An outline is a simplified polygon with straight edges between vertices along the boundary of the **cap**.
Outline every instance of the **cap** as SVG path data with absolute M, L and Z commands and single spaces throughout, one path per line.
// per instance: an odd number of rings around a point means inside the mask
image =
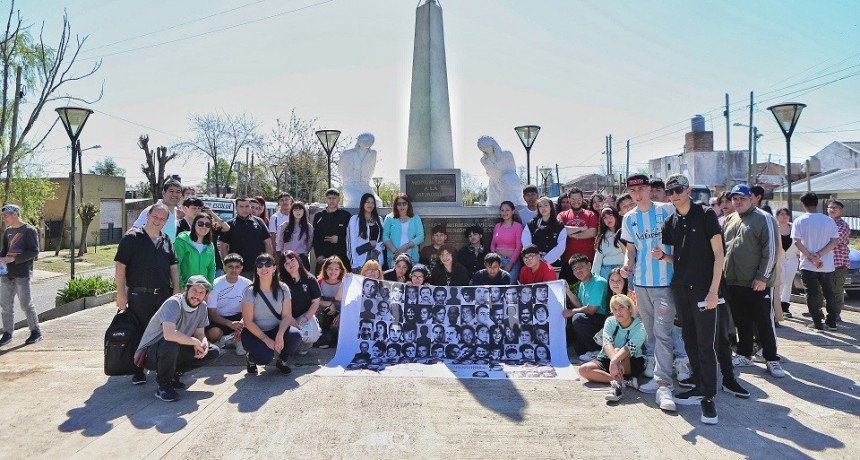
M 532 244 L 531 244 L 523 248 L 521 252 L 521 256 L 524 256 L 530 254 L 540 254 L 540 250 L 539 249 L 536 245 Z
M 2 206 L 2 209 L 0 209 L 0 212 L 5 213 L 13 213 L 20 214 L 20 207 L 16 205 L 12 204 L 7 204 Z
M 665 190 L 678 189 L 683 189 L 689 187 L 689 181 L 684 175 L 680 174 L 672 174 L 666 179 L 665 184 Z
M 627 187 L 643 185 L 650 185 L 650 180 L 647 175 L 643 174 L 635 174 L 628 177 L 626 183 Z
M 844 204 L 839 200 L 835 199 L 831 199 L 830 201 L 829 199 L 828 205 L 834 205 L 839 207 L 840 208 L 844 209 Z
M 752 194 L 751 190 L 749 186 L 745 184 L 738 184 L 733 187 L 731 191 L 728 195 L 728 198 L 731 199 L 735 195 L 741 195 L 749 198 Z
M 207 292 L 211 291 L 212 287 L 211 285 L 205 277 L 200 275 L 196 275 L 189 277 L 186 283 L 186 289 L 190 287 L 195 285 L 200 286 L 205 288 Z
M 426 267 L 422 264 L 417 264 L 411 268 L 410 274 L 417 273 L 415 272 L 421 273 L 423 274 L 425 278 L 429 276 L 429 273 Z

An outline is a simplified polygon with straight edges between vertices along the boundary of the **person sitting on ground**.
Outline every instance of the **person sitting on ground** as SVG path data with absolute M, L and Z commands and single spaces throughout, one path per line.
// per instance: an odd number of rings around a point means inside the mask
M 573 295 L 571 289 L 566 289 L 567 298 L 575 308 L 563 310 L 562 315 L 566 318 L 573 318 L 571 324 L 575 335 L 574 350 L 582 362 L 592 361 L 601 347 L 594 342 L 593 337 L 602 327 L 607 317 L 607 281 L 600 276 L 592 274 L 592 264 L 584 254 L 575 254 L 568 260 L 575 277 L 579 280 L 577 295 Z
M 484 269 L 480 270 L 474 274 L 472 281 L 472 285 L 488 285 L 503 286 L 513 284 L 508 272 L 501 269 L 501 256 L 493 252 L 489 252 L 484 258 Z
M 519 284 L 529 284 L 546 282 L 550 281 L 554 281 L 558 279 L 555 271 L 551 265 L 544 261 L 540 254 L 538 247 L 534 245 L 530 245 L 522 250 L 522 260 L 524 265 L 519 274 Z
M 316 317 L 319 307 L 321 292 L 317 280 L 305 268 L 302 261 L 301 255 L 289 249 L 283 254 L 282 273 L 282 279 L 290 289 L 291 305 L 292 313 L 301 330 L 309 322 L 317 322 Z M 297 351 L 301 355 L 306 354 L 319 337 L 303 335 L 303 342 Z M 319 331 L 319 324 L 309 324 L 311 330 Z
M 481 226 L 476 224 L 470 227 L 464 232 L 469 244 L 464 245 L 457 253 L 456 260 L 466 268 L 471 276 L 483 268 L 485 255 L 487 254 L 487 250 L 482 241 L 484 230 Z
M 287 285 L 279 281 L 276 273 L 278 269 L 275 261 L 269 253 L 261 253 L 255 260 L 256 275 L 252 285 L 248 286 L 243 294 L 242 311 L 245 328 L 241 335 L 243 346 L 248 351 L 247 374 L 256 375 L 258 365 L 267 365 L 277 355 L 276 366 L 284 375 L 293 372 L 286 363 L 287 358 L 297 350 L 303 340 L 299 330 L 300 326 L 293 316 L 290 290 Z
M 610 383 L 610 390 L 604 398 L 608 401 L 619 401 L 622 396 L 622 388 L 625 386 L 638 387 L 637 376 L 644 370 L 645 360 L 642 354 L 642 347 L 646 338 L 645 328 L 638 317 L 638 312 L 634 303 L 627 297 L 623 295 L 615 295 L 610 300 L 609 305 L 612 316 L 608 317 L 603 328 L 602 340 L 603 346 L 597 358 L 580 366 L 578 372 L 583 379 L 593 382 Z
M 410 282 L 412 286 L 416 286 L 429 285 L 429 274 L 426 267 L 421 264 L 417 264 L 413 266 L 410 272 Z M 407 289 L 407 303 L 413 303 L 409 296 L 409 292 Z M 418 299 L 414 299 L 414 303 L 418 303 Z
M 229 338 L 224 344 L 231 342 L 235 345 L 237 355 L 245 355 L 241 342 L 240 335 L 244 327 L 242 319 L 241 303 L 245 289 L 252 284 L 251 280 L 240 276 L 243 268 L 243 261 L 240 255 L 231 252 L 224 260 L 224 267 L 225 275 L 218 277 L 210 294 L 207 301 L 209 324 L 205 329 L 207 338 L 210 342 L 217 343 L 222 339 Z
M 368 260 L 361 268 L 359 274 L 364 277 L 373 279 L 378 280 L 383 280 L 383 272 L 379 263 L 377 260 Z
M 178 379 L 185 371 L 211 363 L 221 355 L 217 346 L 210 346 L 203 329 L 209 324 L 205 300 L 212 286 L 204 277 L 195 275 L 187 280 L 185 292 L 169 297 L 156 312 L 147 325 L 135 354 L 135 362 L 148 369 L 157 371 L 158 388 L 154 394 L 157 398 L 167 402 L 172 402 L 179 399 L 177 391 L 187 387 Z
M 454 259 L 456 251 L 452 245 L 444 244 L 438 251 L 438 262 L 435 268 L 431 270 L 430 284 L 438 286 L 462 286 L 469 285 L 471 278 L 468 270 Z
M 318 279 L 321 295 L 319 304 L 318 317 L 322 331 L 321 337 L 316 344 L 319 348 L 325 349 L 337 345 L 339 328 L 343 279 L 347 271 L 342 260 L 337 256 L 330 256 L 323 262 Z
M 384 280 L 404 283 L 409 281 L 409 274 L 412 267 L 412 260 L 409 255 L 410 254 L 402 253 L 395 257 L 394 260 L 393 268 L 386 270 L 383 274 L 383 278 Z

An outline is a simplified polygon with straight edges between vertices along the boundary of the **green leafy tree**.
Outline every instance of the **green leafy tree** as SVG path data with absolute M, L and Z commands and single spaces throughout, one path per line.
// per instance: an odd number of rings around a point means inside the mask
M 94 166 L 89 171 L 90 174 L 94 174 L 106 176 L 122 177 L 126 175 L 126 170 L 118 166 L 112 157 L 108 157 L 103 160 L 96 162 Z
M 21 219 L 38 226 L 42 219 L 42 210 L 46 202 L 55 198 L 58 184 L 46 180 L 40 167 L 26 164 L 19 162 L 15 167 L 16 171 L 11 185 L 8 202 L 18 204 L 22 208 Z

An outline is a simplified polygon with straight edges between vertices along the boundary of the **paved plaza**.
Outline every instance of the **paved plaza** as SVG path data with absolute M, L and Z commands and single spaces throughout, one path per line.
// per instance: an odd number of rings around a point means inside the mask
M 316 376 L 315 371 L 333 355 L 333 350 L 315 350 L 293 361 L 294 375 L 284 377 L 272 367 L 254 377 L 244 375 L 244 361 L 230 350 L 212 366 L 197 370 L 183 379 L 190 384 L 177 403 L 164 403 L 153 396 L 156 386 L 152 374 L 146 386 L 131 386 L 128 377 L 106 377 L 103 373 L 102 337 L 116 306 L 109 304 L 44 323 L 45 340 L 32 346 L 23 346 L 24 330 L 17 333 L 12 343 L 0 351 L 0 398 L 5 402 L 0 428 L 3 458 L 289 458 L 668 458 L 855 458 L 860 447 L 860 389 L 857 382 L 860 377 L 860 313 L 844 311 L 845 326 L 837 332 L 812 333 L 801 319 L 788 320 L 778 330 L 780 350 L 788 377 L 780 381 L 766 376 L 762 365 L 741 369 L 740 380 L 752 393 L 751 400 L 741 400 L 722 392 L 718 396 L 719 426 L 702 425 L 698 407 L 680 407 L 676 414 L 660 412 L 652 397 L 629 389 L 617 405 L 603 402 L 604 388 L 573 381 L 416 379 Z

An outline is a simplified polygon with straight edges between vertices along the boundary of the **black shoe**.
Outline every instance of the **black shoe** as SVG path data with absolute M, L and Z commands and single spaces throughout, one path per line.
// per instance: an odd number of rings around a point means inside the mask
M 691 376 L 692 377 L 683 380 L 679 380 L 678 383 L 679 386 L 685 388 L 691 389 L 696 387 L 696 384 L 693 377 Z
M 789 319 L 793 318 L 793 314 L 789 311 L 785 310 L 783 312 L 783 317 L 787 319 Z
M 43 338 L 42 334 L 41 334 L 40 330 L 34 330 L 36 331 L 31 331 L 31 333 L 29 337 L 25 340 L 25 344 L 34 344 L 42 340 Z
M 279 358 L 276 361 L 275 365 L 276 367 L 282 374 L 287 375 L 291 374 L 292 372 L 291 368 L 283 361 Z
M 803 312 L 802 315 L 804 317 L 810 318 L 813 316 L 808 312 Z
M 3 332 L 2 336 L 0 336 L 0 346 L 6 345 L 12 341 L 12 334 L 8 332 Z
M 732 394 L 737 397 L 746 399 L 750 397 L 750 393 L 737 382 L 737 381 L 733 379 L 731 380 L 727 380 L 723 382 L 722 387 L 723 391 Z
M 178 400 L 179 396 L 177 392 L 172 388 L 167 388 L 161 386 L 155 391 L 155 396 L 159 399 L 166 402 L 173 402 Z
M 181 382 L 179 377 L 180 376 L 176 375 L 173 380 L 172 383 L 172 388 L 176 390 L 183 390 L 188 387 L 185 383 Z
M 701 420 L 702 423 L 709 424 L 713 425 L 718 423 L 718 417 L 714 402 L 712 398 L 701 399 L 701 407 L 702 411 Z
M 826 329 L 830 331 L 836 331 L 838 328 L 836 323 L 835 321 L 833 322 L 826 322 L 825 325 Z
M 251 359 L 249 353 L 247 360 L 247 365 L 246 370 L 247 374 L 253 375 L 257 375 L 258 373 L 257 365 Z
M 134 385 L 141 385 L 146 383 L 147 381 L 146 376 L 143 370 L 142 370 L 135 372 L 132 377 L 131 382 Z
M 812 329 L 819 331 L 823 331 L 824 329 L 823 324 L 819 322 L 813 322 L 815 323 L 810 323 L 806 325 L 807 328 Z
M 676 404 L 685 405 L 695 405 L 700 403 L 703 399 L 703 395 L 699 390 L 694 388 L 685 392 L 680 393 L 674 396 L 673 398 Z

